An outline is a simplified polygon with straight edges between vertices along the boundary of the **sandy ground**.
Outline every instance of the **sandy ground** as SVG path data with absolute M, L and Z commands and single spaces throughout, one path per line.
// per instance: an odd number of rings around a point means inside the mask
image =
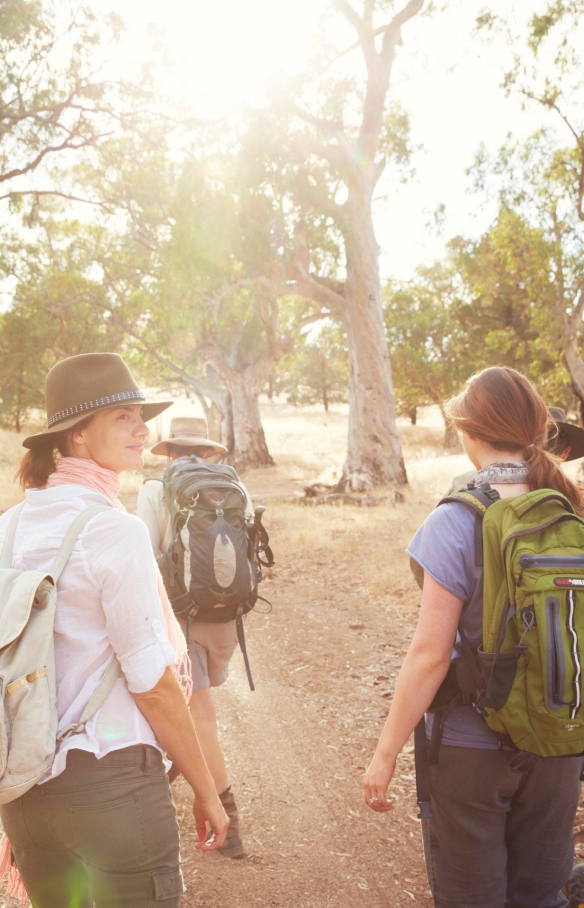
M 281 500 L 315 479 L 332 481 L 340 470 L 345 414 L 310 412 L 301 423 L 299 415 L 277 412 L 272 420 L 266 413 L 266 431 L 279 468 L 262 474 L 254 472 L 245 477 L 255 503 L 267 504 L 266 520 L 277 561 L 261 591 L 274 604 L 271 615 L 250 615 L 247 636 L 256 692 L 249 692 L 240 653 L 233 658 L 231 679 L 216 694 L 223 743 L 241 816 L 242 837 L 249 857 L 236 863 L 217 855 L 196 855 L 188 786 L 180 779 L 174 787 L 181 823 L 186 894 L 184 906 L 297 906 L 301 908 L 346 908 L 432 904 L 425 877 L 415 791 L 412 742 L 400 758 L 393 793 L 397 809 L 387 816 L 374 815 L 362 802 L 360 782 L 388 710 L 397 673 L 417 619 L 418 589 L 412 581 L 404 549 L 415 529 L 439 497 L 451 475 L 466 468 L 464 456 L 444 454 L 438 444 L 441 430 L 431 413 L 419 427 L 403 426 L 410 445 L 408 467 L 412 484 L 402 504 L 385 504 L 373 509 L 309 507 L 285 503 Z
M 269 521 L 279 562 L 262 591 L 275 606 L 270 616 L 250 615 L 247 634 L 256 692 L 248 690 L 240 654 L 234 658 L 232 678 L 216 693 L 222 736 L 241 815 L 242 833 L 249 856 L 238 863 L 216 855 L 198 856 L 189 845 L 194 841 L 189 792 L 184 782 L 174 783 L 181 821 L 187 906 L 229 905 L 233 908 L 248 908 L 254 904 L 311 908 L 344 908 L 409 905 L 412 901 L 429 902 L 423 864 L 413 778 L 412 747 L 400 760 L 395 790 L 396 810 L 383 818 L 371 813 L 361 802 L 360 780 L 391 701 L 394 680 L 416 617 L 416 593 L 398 565 L 394 566 L 395 595 L 391 604 L 370 595 L 358 551 L 368 543 L 369 522 L 347 516 L 348 526 L 339 528 L 346 514 L 328 512 L 316 519 L 323 534 L 296 548 L 301 557 L 292 562 L 295 538 L 289 527 L 299 508 L 279 507 Z M 399 542 L 405 541 L 402 506 L 377 517 Z M 310 525 L 313 509 L 297 515 Z M 330 551 L 331 534 L 337 534 L 338 551 Z

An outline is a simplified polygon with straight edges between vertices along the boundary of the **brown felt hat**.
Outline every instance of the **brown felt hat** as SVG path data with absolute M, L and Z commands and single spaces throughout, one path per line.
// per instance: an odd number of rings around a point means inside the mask
M 558 433 L 551 449 L 556 454 L 559 456 L 569 447 L 570 451 L 566 461 L 571 461 L 584 457 L 584 430 L 578 426 L 565 421 L 566 417 L 565 411 L 561 408 L 555 407 L 548 407 L 548 411 L 552 419 L 558 427 Z
M 194 418 L 185 417 L 172 419 L 168 438 L 157 443 L 151 450 L 152 454 L 168 455 L 168 445 L 174 445 L 186 447 L 207 447 L 212 449 L 217 453 L 223 453 L 227 451 L 226 447 L 218 442 L 209 439 L 207 422 L 205 418 Z
M 112 353 L 88 353 L 67 358 L 53 366 L 47 375 L 45 385 L 45 400 L 47 416 L 47 428 L 41 432 L 23 439 L 23 447 L 30 448 L 47 440 L 48 436 L 70 429 L 90 415 L 100 410 L 132 404 L 142 404 L 143 418 L 147 422 L 172 405 L 172 401 L 156 402 L 147 402 L 145 393 L 139 389 L 129 369 L 120 355 Z

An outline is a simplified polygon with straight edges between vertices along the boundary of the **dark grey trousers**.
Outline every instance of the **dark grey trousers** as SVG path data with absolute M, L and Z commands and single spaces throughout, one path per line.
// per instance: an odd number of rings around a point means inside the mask
M 77 750 L 69 751 L 65 772 L 44 784 L 35 786 L 20 798 L 0 808 L 0 817 L 34 908 L 147 908 L 177 908 L 184 888 L 179 862 L 179 832 L 169 785 L 160 752 L 152 747 L 139 745 L 112 752 L 99 760 L 89 753 Z
M 543 759 L 535 762 L 521 774 L 508 766 L 515 755 L 512 751 L 483 750 L 442 745 L 438 765 L 430 766 L 433 819 L 423 821 L 424 848 L 429 882 L 437 908 L 561 908 L 568 902 L 560 891 L 571 872 L 573 860 L 573 825 L 580 792 L 581 757 Z

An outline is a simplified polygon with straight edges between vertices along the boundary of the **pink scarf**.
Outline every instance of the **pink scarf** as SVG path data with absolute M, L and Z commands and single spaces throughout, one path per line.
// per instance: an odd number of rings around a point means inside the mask
M 93 460 L 70 457 L 63 457 L 57 462 L 56 471 L 49 476 L 46 486 L 51 487 L 66 484 L 75 484 L 84 486 L 101 493 L 116 509 L 126 512 L 124 505 L 119 501 L 120 483 L 118 476 L 113 472 L 100 466 Z M 176 656 L 176 662 L 170 667 L 181 686 L 188 704 L 192 691 L 191 669 L 185 637 L 170 604 L 158 567 L 156 566 L 158 581 L 158 590 L 168 638 Z M 7 836 L 3 834 L 0 844 L 0 882 L 7 877 L 7 895 L 19 901 L 24 908 L 28 901 L 27 893 L 17 868 L 12 862 L 11 847 Z

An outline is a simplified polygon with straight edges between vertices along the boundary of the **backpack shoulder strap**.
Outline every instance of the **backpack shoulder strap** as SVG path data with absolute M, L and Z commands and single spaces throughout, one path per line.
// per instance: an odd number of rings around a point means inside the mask
M 475 514 L 474 537 L 475 565 L 483 566 L 482 527 L 482 520 L 489 507 L 500 498 L 498 493 L 486 484 L 479 488 L 463 490 L 443 498 L 437 506 L 451 502 L 458 502 L 466 506 Z
M 97 711 L 103 704 L 109 695 L 116 681 L 120 674 L 121 669 L 120 664 L 114 653 L 101 680 L 89 701 L 83 710 L 78 722 L 65 728 L 58 734 L 56 739 L 58 743 L 70 736 L 79 732 L 83 731 L 87 722 Z
M 88 522 L 99 513 L 111 509 L 111 506 L 99 504 L 95 504 L 84 511 L 76 518 L 68 530 L 50 573 L 56 585 L 61 574 L 80 534 Z
M 439 501 L 438 506 L 450 502 L 458 502 L 464 504 L 469 507 L 482 518 L 490 506 L 501 497 L 498 493 L 485 484 L 482 488 L 466 489 L 446 496 Z
M 18 521 L 26 502 L 24 501 L 16 507 L 9 522 L 0 557 L 0 568 L 10 568 L 12 559 L 13 549 Z
M 172 465 L 164 470 L 162 478 L 163 494 L 164 501 L 172 520 L 174 530 L 174 504 L 171 491 L 171 476 L 169 475 Z

